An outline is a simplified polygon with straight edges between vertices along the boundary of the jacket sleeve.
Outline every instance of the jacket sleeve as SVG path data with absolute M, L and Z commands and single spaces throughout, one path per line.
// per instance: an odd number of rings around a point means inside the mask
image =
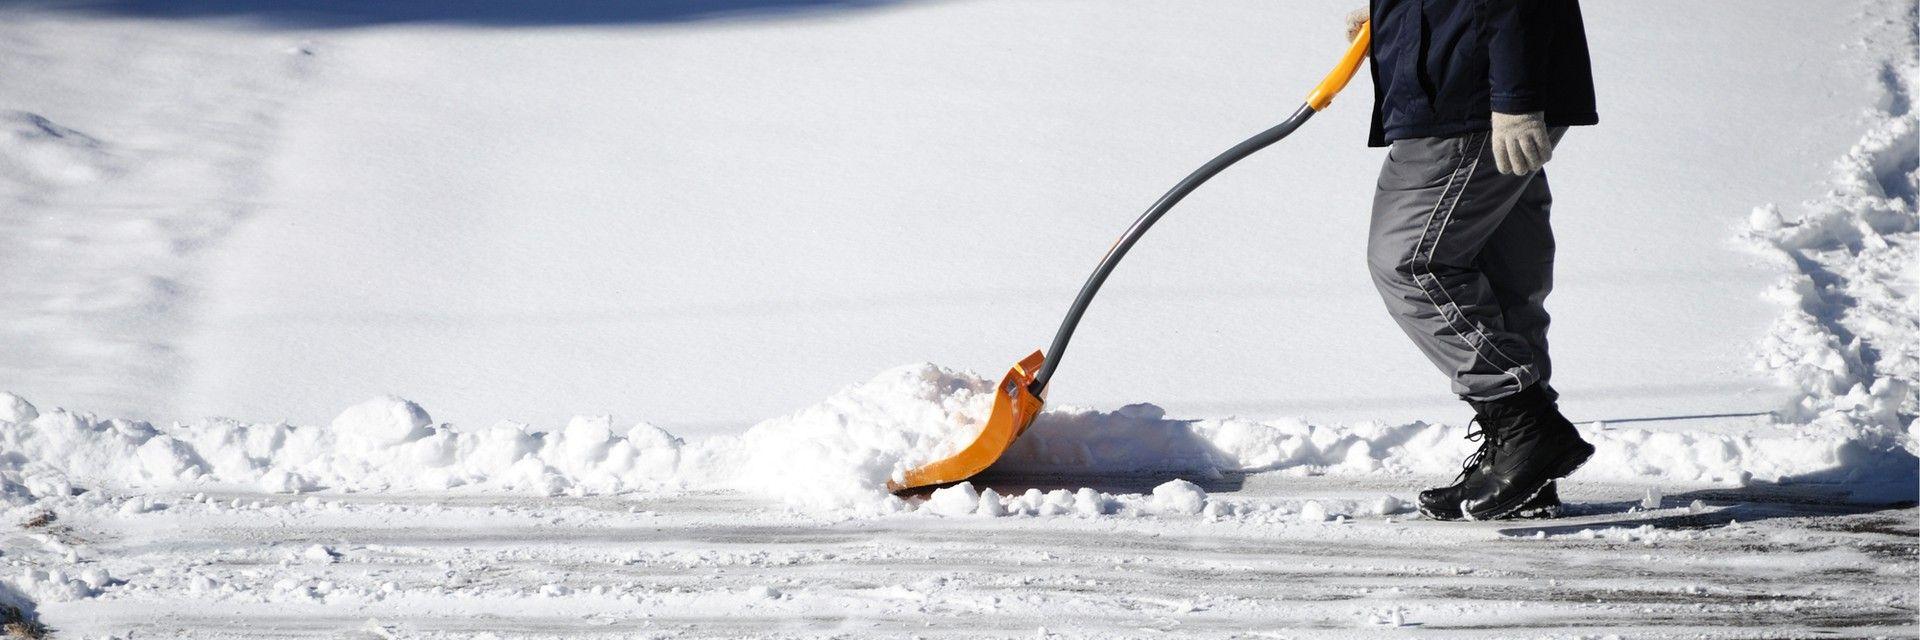
M 1550 50 L 1554 26 L 1551 21 L 1550 0 L 1485 0 L 1483 7 L 1488 29 L 1490 99 L 1492 111 L 1511 114 L 1520 114 L 1541 111 L 1546 107 L 1547 89 L 1552 60 Z

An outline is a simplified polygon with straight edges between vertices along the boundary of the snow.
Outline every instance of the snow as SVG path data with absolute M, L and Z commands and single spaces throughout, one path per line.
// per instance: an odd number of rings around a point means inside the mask
M 17 424 L 30 421 L 38 417 L 37 408 L 23 398 L 7 392 L 0 392 L 0 421 Z
M 1912 10 L 1877 2 L 1779 3 L 1748 13 L 1627 1 L 1588 6 L 1607 123 L 1575 133 L 1553 166 L 1561 247 L 1555 378 L 1596 457 L 1561 488 L 1567 519 L 1439 524 L 1414 513 L 1413 493 L 1452 476 L 1469 450 L 1464 413 L 1381 313 L 1356 259 L 1375 152 L 1356 144 L 1366 114 L 1353 94 L 1282 146 L 1222 175 L 1141 246 L 1093 309 L 1037 423 L 988 474 L 958 485 L 895 497 L 884 483 L 971 440 L 989 408 L 997 369 L 1045 337 L 1090 260 L 1132 212 L 1199 160 L 1268 123 L 1322 70 L 1344 5 L 1229 1 L 1202 11 L 969 0 L 958 2 L 738 4 L 733 12 L 567 7 L 532 25 L 488 9 L 42 3 L 0 8 L 0 200 L 0 616 L 36 618 L 73 637 L 1164 637 L 1550 634 L 1587 637 L 1912 635 L 1920 452 L 1920 122 Z M 1709 54 L 1671 64 L 1681 35 Z
M 1640 503 L 1641 508 L 1650 510 L 1660 508 L 1663 503 L 1663 491 L 1657 486 L 1653 486 L 1648 488 Z
M 926 511 L 943 516 L 953 517 L 971 515 L 980 504 L 980 492 L 969 482 L 961 482 L 953 486 L 936 489 L 922 506 Z
M 886 481 L 908 469 L 952 453 L 976 436 L 992 401 L 986 381 L 925 364 L 890 370 L 790 416 L 768 420 L 737 436 L 719 436 L 691 444 L 646 422 L 618 431 L 607 416 L 577 416 L 557 431 L 506 422 L 464 432 L 434 421 L 423 407 L 398 397 L 375 398 L 348 408 L 324 428 L 215 419 L 164 428 L 141 422 L 102 419 L 60 410 L 39 415 L 26 401 L 14 398 L 16 421 L 0 421 L 0 442 L 20 457 L 0 463 L 0 469 L 51 483 L 34 493 L 54 496 L 72 485 L 176 489 L 187 486 L 253 487 L 270 492 L 416 490 L 475 487 L 546 494 L 603 494 L 686 484 L 742 488 L 815 509 L 895 510 L 905 505 L 884 490 Z
M 1299 518 L 1302 522 L 1311 523 L 1321 523 L 1329 520 L 1329 514 L 1325 506 L 1320 502 L 1316 500 L 1309 500 L 1300 507 L 1299 514 Z
M 759 423 L 736 439 L 723 437 L 691 456 L 697 463 L 730 465 L 724 469 L 690 469 L 688 473 L 731 477 L 737 486 L 776 492 L 787 499 L 804 505 L 851 506 L 876 500 L 898 505 L 883 489 L 888 478 L 902 478 L 906 470 L 950 456 L 974 440 L 989 415 L 993 401 L 991 381 L 925 364 L 892 369 L 865 383 L 849 387 L 824 402 L 787 416 Z
M 15 421 L 0 421 L 0 445 L 17 455 L 0 460 L 0 471 L 37 496 L 61 495 L 78 486 L 129 489 L 251 488 L 265 492 L 466 490 L 543 495 L 608 495 L 639 491 L 730 489 L 752 493 L 806 512 L 873 515 L 919 508 L 888 493 L 884 485 L 907 469 L 948 455 L 976 437 L 992 402 L 991 385 L 981 377 L 926 364 L 891 369 L 796 413 L 762 422 L 740 435 L 686 440 L 647 423 L 620 430 L 606 416 L 576 416 L 558 429 L 503 422 L 470 431 L 436 423 L 425 408 L 404 399 L 383 396 L 349 407 L 324 427 L 212 419 L 166 427 L 57 410 L 41 413 L 16 397 Z M 1471 448 L 1462 425 L 1402 424 L 1311 425 L 1298 420 L 1174 419 L 1152 405 L 1132 405 L 1111 413 L 1062 407 L 1045 414 L 993 469 L 998 473 L 1087 477 L 1176 473 L 1203 480 L 1250 472 L 1343 476 L 1451 474 Z M 1836 496 L 1872 502 L 1905 500 L 1914 480 L 1914 457 L 1904 431 L 1852 418 L 1882 416 L 1884 406 L 1851 406 L 1811 424 L 1756 426 L 1732 433 L 1614 426 L 1583 431 L 1598 450 L 1583 477 L 1628 482 L 1671 480 L 1738 486 L 1759 482 L 1828 485 Z M 1207 493 L 1191 481 L 1176 479 L 1153 489 L 1146 512 L 1198 515 L 1208 503 Z M 990 513 L 1060 515 L 1083 511 L 1065 491 L 1009 497 Z M 941 514 L 962 515 L 971 503 L 996 502 L 968 486 L 945 489 L 926 504 Z M 1126 500 L 1103 493 L 1097 501 Z
M 328 431 L 344 443 L 363 450 L 387 448 L 421 439 L 431 434 L 432 418 L 419 406 L 404 399 L 389 396 L 370 400 L 347 409 L 332 421 Z M 570 424 L 569 433 L 578 433 Z
M 163 19 L 109 2 L 88 13 L 11 7 L 5 72 L 20 85 L 12 107 L 99 143 L 96 182 L 31 181 L 5 252 L 6 292 L 34 317 L 5 338 L 7 388 L 42 403 L 167 422 L 221 416 L 315 424 L 372 395 L 400 394 L 456 424 L 555 423 L 582 412 L 645 420 L 680 434 L 736 433 L 899 363 L 931 361 L 993 374 L 1043 342 L 1089 267 L 1131 217 L 1193 166 L 1285 114 L 1325 69 L 1346 5 L 1236 0 L 1208 12 L 977 1 L 900 3 L 686 22 L 533 27 L 420 24 L 372 8 L 260 11 L 272 20 Z M 1645 0 L 1590 7 L 1607 125 L 1573 134 L 1555 164 L 1562 257 L 1555 303 L 1559 385 L 1580 420 L 1766 412 L 1783 391 L 1747 362 L 1773 306 L 1753 295 L 1777 274 L 1724 242 L 1731 212 L 1818 195 L 1825 164 L 1858 137 L 1858 108 L 1880 98 L 1850 57 L 1868 2 L 1782 3 L 1695 39 L 1703 50 L 1735 52 L 1672 64 L 1669 33 L 1644 30 Z M 1310 128 L 1207 185 L 1131 256 L 1088 316 L 1051 401 L 1102 408 L 1149 400 L 1178 414 L 1340 422 L 1436 420 L 1459 410 L 1385 315 L 1357 256 L 1378 151 L 1360 147 L 1365 79 Z M 1643 96 L 1696 96 L 1715 118 L 1680 118 Z M 1803 37 L 1758 44 L 1743 34 L 1784 28 Z
M 1023 637 L 1042 625 L 1068 638 L 1155 635 L 1207 637 L 1307 629 L 1352 638 L 1397 607 L 1404 621 L 1441 634 L 1482 634 L 1489 619 L 1529 625 L 1516 634 L 1599 635 L 1802 636 L 1835 625 L 1866 635 L 1904 635 L 1911 627 L 1913 564 L 1894 558 L 1912 548 L 1910 513 L 1851 514 L 1780 503 L 1712 499 L 1714 511 L 1623 513 L 1636 496 L 1580 484 L 1589 511 L 1544 523 L 1440 523 L 1351 514 L 1343 523 L 1305 522 L 1295 513 L 1261 512 L 1223 518 L 954 518 L 915 513 L 835 522 L 780 516 L 719 495 L 646 503 L 652 514 L 639 517 L 634 500 L 587 497 L 499 499 L 371 494 L 323 498 L 268 496 L 235 505 L 224 496 L 179 500 L 172 509 L 130 518 L 103 512 L 83 496 L 49 503 L 64 513 L 60 525 L 99 536 L 76 545 L 84 562 L 107 571 L 102 592 L 83 599 L 40 598 L 43 618 L 77 635 L 249 637 L 249 629 L 276 629 L 296 635 L 353 634 L 371 626 L 397 637 L 631 637 L 635 635 Z M 1407 487 L 1280 478 L 1236 492 L 1267 504 L 1307 492 L 1332 513 L 1356 494 Z M 9 556 L 45 563 L 39 544 L 7 535 Z M 1715 526 L 1674 526 L 1689 517 Z
M 1207 493 L 1197 485 L 1186 480 L 1174 479 L 1154 488 L 1151 494 L 1152 503 L 1158 512 L 1175 515 L 1197 515 L 1204 509 L 1207 502 Z

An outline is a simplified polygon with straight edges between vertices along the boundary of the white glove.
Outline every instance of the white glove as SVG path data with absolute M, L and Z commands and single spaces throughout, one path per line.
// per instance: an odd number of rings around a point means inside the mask
M 1350 42 L 1356 38 L 1362 25 L 1370 20 L 1370 9 L 1365 6 L 1350 13 L 1346 17 L 1346 28 L 1347 40 Z
M 1552 158 L 1553 143 L 1544 119 L 1544 111 L 1524 114 L 1509 114 L 1493 112 L 1491 116 L 1492 131 L 1490 140 L 1498 172 L 1510 175 L 1525 175 L 1535 172 Z

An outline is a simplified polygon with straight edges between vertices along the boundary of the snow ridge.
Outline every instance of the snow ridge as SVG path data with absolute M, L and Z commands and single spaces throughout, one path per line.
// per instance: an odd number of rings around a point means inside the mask
M 348 409 L 325 427 L 212 419 L 167 427 L 59 410 L 41 412 L 18 396 L 0 397 L 0 500 L 16 506 L 96 488 L 135 493 L 209 487 L 272 492 L 425 492 L 464 491 L 578 495 L 727 490 L 762 496 L 802 512 L 859 516 L 917 510 L 920 505 L 888 494 L 885 481 L 971 441 L 991 404 L 990 384 L 982 377 L 925 364 L 892 369 L 794 414 L 762 422 L 740 435 L 688 442 L 646 422 L 620 431 L 607 416 L 580 416 L 554 432 L 508 421 L 469 431 L 435 423 L 424 409 L 402 398 L 377 398 Z M 1316 425 L 1299 420 L 1174 419 L 1154 405 L 1138 404 L 1111 413 L 1066 407 L 1046 412 L 995 468 L 999 472 L 1085 478 L 1167 473 L 1203 479 L 1234 473 L 1278 472 L 1300 475 L 1451 474 L 1470 448 L 1462 426 L 1423 423 Z M 1835 413 L 1842 418 L 1787 429 L 1762 427 L 1729 433 L 1587 425 L 1586 435 L 1600 450 L 1582 477 L 1632 481 L 1664 480 L 1696 482 L 1802 481 L 1824 483 L 1844 492 L 1911 479 L 1911 454 L 1884 444 L 1887 436 L 1867 421 L 1889 410 L 1882 404 Z M 1116 513 L 1197 512 L 1211 503 L 1203 498 L 1096 494 L 985 498 L 990 492 L 966 498 L 985 513 L 1106 515 Z M 1170 502 L 1192 507 L 1125 509 L 1129 504 Z M 1861 492 L 1855 499 L 1900 499 Z M 951 495 L 937 509 L 956 512 Z
M 382 396 L 349 408 L 324 427 L 209 419 L 166 427 L 57 409 L 43 413 L 19 396 L 0 392 L 0 505 L 20 505 L 93 487 L 135 492 L 206 487 L 287 493 L 324 490 L 359 492 L 503 491 L 544 495 L 594 495 L 686 489 L 738 489 L 815 511 L 899 511 L 905 504 L 883 490 L 886 480 L 970 441 L 992 405 L 991 384 L 979 377 L 921 364 L 891 370 L 792 415 L 765 421 L 742 434 L 691 443 L 645 422 L 618 430 L 609 416 L 578 416 L 555 432 L 509 421 L 467 431 L 434 422 L 425 409 L 405 399 Z
M 1920 81 L 1920 53 L 1916 53 L 1913 6 L 1903 15 L 1886 23 L 1909 25 L 1869 39 L 1875 50 L 1894 52 L 1881 65 L 1882 100 L 1865 114 L 1869 130 L 1834 166 L 1828 192 L 1791 217 L 1771 203 L 1754 209 L 1743 237 L 1754 250 L 1780 265 L 1785 274 L 1768 295 L 1786 308 L 1762 342 L 1758 366 L 1773 372 L 1799 394 L 1781 415 L 1805 423 L 1810 433 L 1856 432 L 1857 457 L 1872 461 L 1868 466 L 1882 469 L 1887 499 L 1913 500 L 1915 493 L 1916 414 L 1920 414 L 1920 210 L 1915 197 L 1920 190 L 1920 114 L 1913 110 L 1912 97 Z

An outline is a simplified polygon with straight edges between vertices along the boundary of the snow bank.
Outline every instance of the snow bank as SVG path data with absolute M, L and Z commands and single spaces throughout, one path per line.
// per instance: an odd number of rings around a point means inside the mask
M 649 475 L 651 454 L 622 439 L 625 446 L 583 447 L 582 443 L 597 437 L 604 443 L 611 438 L 603 421 L 581 417 L 558 433 L 540 434 L 510 422 L 465 434 L 432 422 L 423 408 L 398 398 L 378 398 L 348 409 L 327 427 L 297 427 L 284 424 L 252 424 L 216 418 L 163 430 L 142 422 L 107 420 L 62 410 L 46 412 L 27 422 L 0 424 L 0 448 L 12 453 L 22 482 L 35 496 L 66 493 L 69 483 L 137 488 L 166 488 L 190 485 L 244 485 L 267 491 L 294 492 L 326 488 L 349 491 L 434 490 L 481 483 L 509 490 L 557 491 L 577 485 L 607 492 L 635 487 Z M 651 428 L 643 425 L 633 430 L 645 436 Z M 596 464 L 582 464 L 590 454 Z
M 1800 392 L 1781 414 L 1805 423 L 1808 434 L 1845 434 L 1847 447 L 1837 455 L 1870 463 L 1847 465 L 1844 481 L 1861 487 L 1857 494 L 1892 500 L 1913 500 L 1916 496 L 1920 402 L 1920 213 L 1915 194 L 1920 192 L 1920 114 L 1913 110 L 1914 89 L 1920 86 L 1920 58 L 1911 33 L 1903 33 L 1881 75 L 1885 98 L 1866 114 L 1869 130 L 1834 166 L 1828 192 L 1791 216 L 1770 203 L 1752 211 L 1744 237 L 1750 248 L 1779 265 L 1784 275 L 1768 295 L 1785 308 L 1763 340 L 1758 365 Z
M 762 422 L 738 437 L 719 437 L 694 447 L 683 473 L 710 482 L 723 483 L 751 492 L 771 494 L 791 504 L 813 509 L 897 510 L 905 505 L 885 492 L 886 480 L 901 478 L 906 470 L 949 456 L 975 439 L 991 411 L 993 383 L 976 375 L 956 372 L 929 363 L 888 370 L 866 383 L 849 387 L 823 402 L 787 416 Z
M 401 398 L 377 398 L 347 409 L 327 426 L 245 423 L 217 418 L 168 428 L 59 410 L 41 412 L 22 398 L 0 394 L 0 498 L 15 506 L 89 486 L 142 490 L 222 486 L 273 492 L 474 490 L 576 495 L 683 489 L 729 489 L 763 496 L 806 511 L 875 514 L 916 508 L 884 491 L 886 480 L 920 463 L 945 456 L 975 436 L 992 402 L 988 380 L 929 364 L 892 369 L 801 411 L 758 424 L 742 434 L 689 443 L 645 422 L 621 430 L 606 416 L 578 416 L 556 432 L 508 422 L 466 431 L 435 423 L 425 409 Z M 1315 425 L 1296 420 L 1174 419 L 1154 405 L 1138 404 L 1110 412 L 1065 408 L 1047 412 L 1009 452 L 996 471 L 1072 477 L 1173 473 L 1200 480 L 1231 473 L 1281 472 L 1305 475 L 1452 474 L 1471 448 L 1462 426 L 1423 423 Z M 1807 425 L 1724 432 L 1658 430 L 1585 424 L 1584 433 L 1600 450 L 1582 477 L 1628 481 L 1819 482 L 1850 489 L 1912 478 L 1911 439 L 1895 442 L 1880 420 L 1898 412 L 1891 389 L 1907 389 L 1887 381 L 1859 399 L 1830 399 L 1839 410 Z M 924 508 L 940 515 L 1092 515 L 1131 513 L 1189 516 L 1220 508 L 1196 485 L 1178 480 L 1143 496 L 1058 492 L 1003 496 L 964 485 L 935 492 Z
M 113 578 L 103 569 L 94 567 L 80 570 L 70 576 L 66 570 L 58 569 L 47 570 L 28 568 L 13 576 L 12 584 L 16 586 L 24 596 L 35 602 L 67 602 L 86 599 L 100 594 L 102 590 L 114 583 Z
M 169 428 L 60 410 L 43 413 L 16 395 L 0 394 L 0 497 L 15 505 L 38 497 L 68 495 L 77 486 L 159 489 L 209 485 L 292 493 L 322 489 L 349 491 L 437 491 L 459 487 L 552 494 L 597 494 L 691 486 L 730 488 L 765 494 L 809 509 L 898 509 L 905 505 L 884 491 L 886 480 L 920 463 L 947 455 L 975 436 L 992 403 L 987 381 L 925 364 L 892 370 L 794 414 L 764 422 L 739 435 L 690 444 L 646 422 L 621 431 L 605 416 L 578 416 L 556 432 L 507 421 L 470 432 L 435 423 L 424 408 L 398 397 L 377 398 L 347 409 L 324 428 L 210 419 Z

